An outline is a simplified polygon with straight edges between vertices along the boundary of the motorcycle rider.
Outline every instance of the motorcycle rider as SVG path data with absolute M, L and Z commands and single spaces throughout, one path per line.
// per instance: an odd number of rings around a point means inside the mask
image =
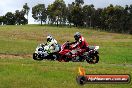
M 48 46 L 48 53 L 53 53 L 59 51 L 59 47 L 56 40 L 50 35 L 47 36 L 47 41 L 46 45 Z
M 74 35 L 74 37 L 75 41 L 71 43 L 70 42 L 70 46 L 72 44 L 74 44 L 74 46 L 72 48 L 76 49 L 74 51 L 73 49 L 71 53 L 78 52 L 85 52 L 85 51 L 87 48 L 88 44 L 83 36 L 78 32 L 77 31 Z

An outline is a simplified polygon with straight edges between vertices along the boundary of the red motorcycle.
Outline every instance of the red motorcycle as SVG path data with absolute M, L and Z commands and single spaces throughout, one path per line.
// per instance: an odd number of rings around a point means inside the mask
M 86 60 L 88 63 L 92 63 L 93 64 L 98 63 L 99 59 L 98 53 L 99 54 L 97 50 L 99 49 L 99 46 L 89 46 L 85 49 L 77 49 L 79 48 L 75 49 L 74 46 L 75 45 L 70 45 L 69 42 L 65 42 L 61 47 L 61 52 L 60 50 L 59 54 L 60 58 L 59 56 L 58 61 L 62 62 L 61 61 L 67 62 L 71 61 L 76 62 L 82 62 Z

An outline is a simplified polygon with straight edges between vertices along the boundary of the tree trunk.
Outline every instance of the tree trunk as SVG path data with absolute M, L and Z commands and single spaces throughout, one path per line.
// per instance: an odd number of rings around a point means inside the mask
M 42 25 L 42 18 L 41 20 L 41 27 Z
M 27 25 L 28 23 L 28 13 L 27 15 Z
M 74 25 L 77 27 L 77 24 Z
M 58 19 L 57 21 L 57 28 L 58 26 Z

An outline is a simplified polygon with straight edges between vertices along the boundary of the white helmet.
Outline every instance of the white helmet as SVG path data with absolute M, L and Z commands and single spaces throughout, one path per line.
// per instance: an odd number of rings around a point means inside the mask
M 50 35 L 48 35 L 47 38 L 47 42 L 52 42 L 50 41 L 54 38 Z

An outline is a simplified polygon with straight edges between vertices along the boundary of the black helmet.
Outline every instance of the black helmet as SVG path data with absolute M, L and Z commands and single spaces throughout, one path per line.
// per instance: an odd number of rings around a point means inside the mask
M 78 32 L 77 31 L 74 35 L 74 39 L 78 41 L 81 36 L 82 35 Z

